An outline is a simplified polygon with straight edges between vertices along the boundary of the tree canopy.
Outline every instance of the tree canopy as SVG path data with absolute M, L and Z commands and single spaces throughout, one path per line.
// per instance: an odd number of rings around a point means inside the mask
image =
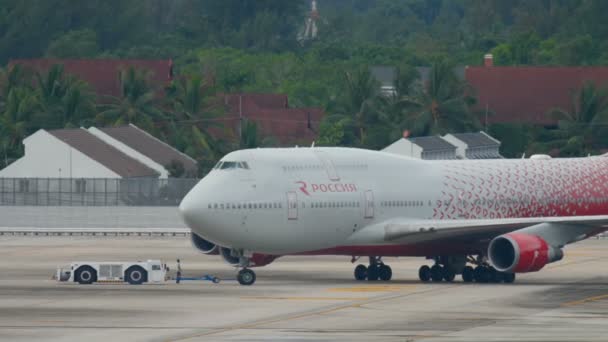
M 453 75 L 452 66 L 479 65 L 485 53 L 493 52 L 495 65 L 544 65 L 591 66 L 608 64 L 608 27 L 604 18 L 608 2 L 598 0 L 319 0 L 318 36 L 314 39 L 298 40 L 311 7 L 309 0 L 86 0 L 0 0 L 0 94 L 0 140 L 3 150 L 3 164 L 22 154 L 21 139 L 39 128 L 75 127 L 96 124 L 114 125 L 133 122 L 195 157 L 207 167 L 223 154 L 234 148 L 276 144 L 276 140 L 263 136 L 254 122 L 242 122 L 244 129 L 230 141 L 217 141 L 210 132 L 223 129 L 216 119 L 223 114 L 210 100 L 218 93 L 239 92 L 267 92 L 287 94 L 292 107 L 322 107 L 327 115 L 319 127 L 319 144 L 382 148 L 408 130 L 417 135 L 480 129 L 474 107 L 475 97 L 466 84 Z M 559 155 L 578 155 L 597 152 L 608 147 L 599 109 L 590 121 L 581 107 L 560 108 L 563 119 L 557 131 L 523 124 L 498 124 L 487 128 L 503 142 L 503 154 L 512 157 L 526 153 L 551 151 Z M 172 58 L 176 72 L 175 82 L 166 89 L 153 88 L 144 70 L 126 70 L 117 76 L 122 88 L 121 96 L 100 100 L 84 82 L 64 73 L 59 65 L 42 74 L 5 66 L 12 58 Z M 369 75 L 369 66 L 388 65 L 397 67 L 396 93 L 390 96 L 382 95 L 375 80 Z M 603 89 L 599 84 L 592 90 L 587 85 L 579 91 L 578 104 L 596 101 L 598 107 L 603 109 Z M 415 66 L 430 68 L 429 84 L 418 83 Z M 596 128 L 580 131 L 565 127 L 566 122 L 578 122 L 575 126 Z

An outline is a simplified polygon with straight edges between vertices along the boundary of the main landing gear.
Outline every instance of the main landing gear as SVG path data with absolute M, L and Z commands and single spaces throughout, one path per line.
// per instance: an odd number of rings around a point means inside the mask
M 424 282 L 440 282 L 442 281 L 451 282 L 455 279 L 456 273 L 461 274 L 463 281 L 467 283 L 473 282 L 484 283 L 514 283 L 516 274 L 512 273 L 499 272 L 480 257 L 476 258 L 470 257 L 465 258 L 451 257 L 435 257 L 435 264 L 431 267 L 425 265 L 420 267 L 419 272 L 419 279 Z M 474 268 L 471 266 L 466 266 L 467 261 L 477 267 Z
M 371 256 L 373 257 L 369 257 L 369 267 L 361 264 L 355 267 L 354 274 L 355 279 L 361 281 L 365 280 L 372 281 L 382 280 L 383 281 L 387 281 L 391 280 L 392 276 L 392 270 L 390 266 L 386 265 L 382 262 L 381 257 Z

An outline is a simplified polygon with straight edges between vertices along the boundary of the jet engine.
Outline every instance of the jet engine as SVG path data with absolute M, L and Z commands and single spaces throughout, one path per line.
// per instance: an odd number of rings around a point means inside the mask
M 561 248 L 557 248 L 550 245 L 542 238 L 538 236 L 522 233 L 509 233 L 494 238 L 490 243 L 488 249 L 488 257 L 490 262 L 495 269 L 501 272 L 514 273 L 520 273 L 540 271 L 546 264 L 563 259 L 563 252 Z
M 219 249 L 217 245 L 202 238 L 194 233 L 191 233 L 191 241 L 194 247 L 204 254 L 210 254 L 215 255 L 219 253 L 218 249 Z

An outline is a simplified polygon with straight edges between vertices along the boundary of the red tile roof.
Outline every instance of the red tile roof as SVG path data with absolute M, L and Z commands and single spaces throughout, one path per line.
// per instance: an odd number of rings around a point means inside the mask
M 239 108 L 250 109 L 253 107 L 262 108 L 288 108 L 288 97 L 284 94 L 272 94 L 250 93 L 244 93 L 240 94 L 221 94 L 224 100 L 224 104 L 230 108 L 231 112 L 239 113 Z
M 72 59 L 19 59 L 9 61 L 9 67 L 18 64 L 22 65 L 35 71 L 46 72 L 52 65 L 59 64 L 63 65 L 65 73 L 74 75 L 90 84 L 98 95 L 105 95 L 120 96 L 120 83 L 118 77 L 119 70 L 131 68 L 150 70 L 150 80 L 155 87 L 164 87 L 172 78 L 172 60 L 132 60 L 110 59 L 81 59 L 76 60 Z
M 288 99 L 287 95 L 279 94 L 223 94 L 224 103 L 227 107 L 227 116 L 229 119 L 225 121 L 225 124 L 238 133 L 239 117 L 241 116 L 256 123 L 262 136 L 276 138 L 281 145 L 305 144 L 309 144 L 317 138 L 319 124 L 325 114 L 322 108 L 288 108 Z M 309 126 L 309 114 L 310 116 L 310 129 Z
M 122 177 L 158 177 L 158 173 L 152 169 L 132 158 L 98 138 L 83 128 L 67 129 L 51 130 L 47 132 L 106 167 Z
M 571 111 L 572 93 L 580 88 L 585 81 L 592 81 L 599 85 L 604 86 L 608 85 L 608 67 L 467 67 L 465 71 L 466 79 L 475 89 L 478 100 L 478 109 L 484 112 L 487 107 L 492 114 L 488 118 L 488 123 L 529 123 L 545 125 L 553 125 L 557 123 L 547 116 L 547 112 L 553 108 L 559 107 Z

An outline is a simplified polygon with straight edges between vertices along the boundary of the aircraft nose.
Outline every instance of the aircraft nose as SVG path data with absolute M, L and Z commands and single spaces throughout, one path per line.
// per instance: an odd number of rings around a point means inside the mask
M 179 211 L 182 217 L 182 218 L 189 227 L 193 227 L 195 225 L 197 213 L 202 209 L 197 207 L 196 202 L 193 198 L 192 191 L 183 198 L 179 206 Z

